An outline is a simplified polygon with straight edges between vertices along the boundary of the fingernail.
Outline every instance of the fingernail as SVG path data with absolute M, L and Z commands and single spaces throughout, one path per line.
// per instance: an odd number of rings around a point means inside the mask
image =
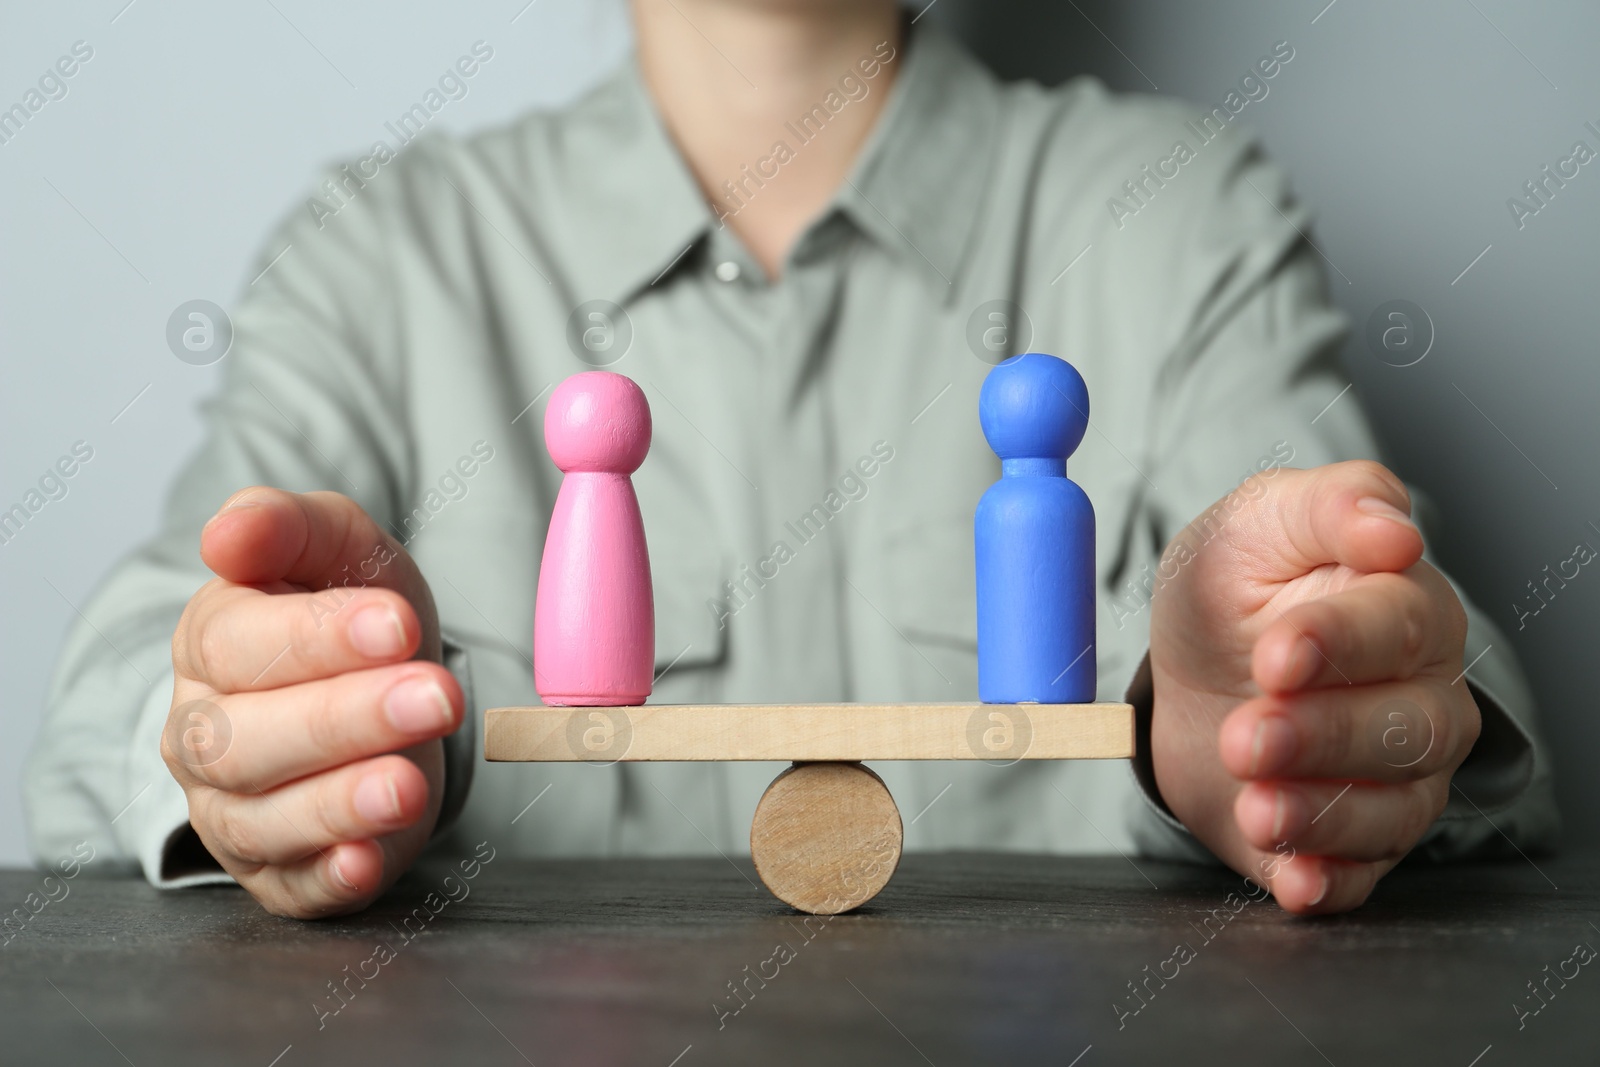
M 1316 676 L 1319 661 L 1323 659 L 1323 654 L 1315 641 L 1302 635 L 1292 642 L 1284 670 L 1284 685 L 1286 689 L 1297 689 L 1309 683 Z
M 406 636 L 399 617 L 393 609 L 386 605 L 376 605 L 359 610 L 352 618 L 349 625 L 349 638 L 356 650 L 365 656 L 376 659 L 393 657 L 402 653 L 406 645 Z
M 1277 789 L 1275 794 L 1272 836 L 1275 842 L 1285 842 L 1298 837 L 1305 830 L 1307 813 L 1304 804 L 1298 795 L 1283 789 Z
M 207 520 L 202 529 L 208 529 L 223 517 L 236 510 L 240 510 L 260 506 L 254 503 L 232 503 L 226 505 Z
M 1279 715 L 1267 715 L 1259 721 L 1253 738 L 1250 770 L 1253 776 L 1273 773 L 1287 765 L 1293 754 L 1296 742 L 1296 733 L 1292 725 Z
M 429 735 L 451 726 L 454 719 L 453 710 L 441 688 L 431 680 L 418 678 L 402 682 L 391 689 L 384 699 L 384 710 L 391 725 L 400 732 L 415 735 Z
M 329 866 L 330 871 L 337 882 L 346 889 L 353 891 L 357 889 L 356 885 L 344 875 L 337 861 L 329 859 Z
M 231 498 L 225 505 L 223 510 L 231 510 L 238 507 L 252 505 L 261 499 L 264 493 L 258 488 L 252 488 L 244 491 Z
M 374 774 L 366 777 L 359 784 L 353 796 L 353 805 L 359 815 L 371 823 L 388 824 L 397 820 L 401 814 L 401 808 L 396 787 L 392 778 L 384 774 Z
M 1381 498 L 1373 497 L 1366 497 L 1359 500 L 1356 505 L 1357 509 L 1367 514 L 1401 523 L 1409 527 L 1414 525 L 1413 520 L 1406 514 Z
M 1317 672 L 1317 648 L 1308 637 L 1298 637 L 1290 641 L 1290 650 L 1283 658 L 1283 680 L 1278 683 L 1284 691 L 1301 688 L 1313 673 Z
M 1320 875 L 1319 887 L 1315 896 L 1306 903 L 1308 907 L 1317 905 L 1324 899 L 1329 889 L 1330 881 L 1328 876 L 1325 872 Z

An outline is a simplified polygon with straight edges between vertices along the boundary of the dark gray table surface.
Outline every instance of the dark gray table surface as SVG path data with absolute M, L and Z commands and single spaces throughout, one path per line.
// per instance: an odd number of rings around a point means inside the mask
M 1600 966 L 1571 962 L 1580 942 L 1600 949 L 1600 855 L 1465 866 L 1405 865 L 1355 915 L 1295 920 L 1268 902 L 1241 904 L 1241 879 L 1221 871 L 1122 859 L 955 854 L 908 856 L 891 885 L 861 913 L 808 923 L 764 892 L 748 863 L 716 859 L 518 862 L 499 855 L 467 882 L 432 860 L 361 916 L 306 924 L 269 917 L 237 888 L 160 893 L 137 881 L 73 879 L 68 894 L 33 913 L 43 874 L 0 871 L 0 900 L 31 914 L 0 951 L 0 1064 L 107 1064 L 630 1064 L 687 1067 L 709 1064 L 1194 1064 L 1600 1064 Z M 1552 991 L 1535 1002 L 1528 981 Z M 1130 981 L 1154 992 L 1135 1000 Z

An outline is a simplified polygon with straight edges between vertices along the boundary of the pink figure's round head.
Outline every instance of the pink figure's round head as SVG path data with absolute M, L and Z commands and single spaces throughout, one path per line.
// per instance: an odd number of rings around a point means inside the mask
M 591 371 L 572 375 L 555 388 L 548 405 L 544 425 L 545 440 L 552 459 L 561 471 L 597 471 L 630 474 L 644 461 L 651 442 L 652 424 L 648 401 L 635 382 L 619 373 Z

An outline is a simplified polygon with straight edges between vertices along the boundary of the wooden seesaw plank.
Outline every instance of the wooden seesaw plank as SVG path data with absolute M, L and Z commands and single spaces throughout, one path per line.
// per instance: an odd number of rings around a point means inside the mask
M 1130 758 L 1135 751 L 1133 709 L 1129 704 L 1104 702 L 1060 705 L 952 703 L 914 704 L 652 705 L 620 707 L 564 707 L 542 706 L 489 708 L 485 714 L 484 748 L 486 760 L 542 762 L 687 761 L 794 761 L 1096 759 Z

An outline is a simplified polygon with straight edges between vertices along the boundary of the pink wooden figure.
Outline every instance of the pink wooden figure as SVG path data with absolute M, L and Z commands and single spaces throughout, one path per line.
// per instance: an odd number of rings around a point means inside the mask
M 564 474 L 552 514 L 539 573 L 534 628 L 535 687 L 545 704 L 561 706 L 621 706 L 642 704 L 651 692 L 654 657 L 653 591 L 643 523 L 630 475 L 643 462 L 651 443 L 652 423 L 647 399 L 633 380 L 616 373 L 593 371 L 570 376 L 553 391 L 545 416 L 544 435 L 551 458 Z

